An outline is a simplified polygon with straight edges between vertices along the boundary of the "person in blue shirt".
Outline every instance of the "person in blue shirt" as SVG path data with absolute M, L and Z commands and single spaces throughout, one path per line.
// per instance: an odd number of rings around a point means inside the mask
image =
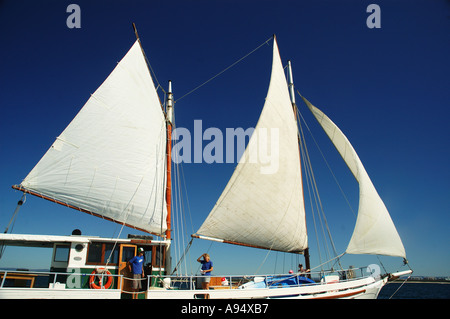
M 144 252 L 143 248 L 139 248 L 138 251 L 138 255 L 134 257 L 127 262 L 130 272 L 133 274 L 132 287 L 133 292 L 136 292 L 137 292 L 141 289 L 142 285 L 141 284 L 141 278 L 144 278 L 144 272 L 143 268 L 144 262 Z M 134 293 L 133 293 L 133 299 L 135 295 Z
M 204 289 L 209 289 L 210 277 L 211 279 L 211 273 L 213 269 L 213 263 L 210 259 L 209 255 L 205 253 L 200 256 L 200 257 L 196 260 L 202 264 L 201 268 L 201 272 L 204 277 L 203 276 L 202 287 Z M 202 259 L 203 256 L 203 261 Z

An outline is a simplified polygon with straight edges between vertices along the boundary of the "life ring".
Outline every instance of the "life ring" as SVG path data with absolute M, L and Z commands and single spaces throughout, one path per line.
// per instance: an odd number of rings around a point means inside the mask
M 111 273 L 107 269 L 103 268 L 99 268 L 94 270 L 91 274 L 89 278 L 89 284 L 90 288 L 95 289 L 109 289 L 112 284 L 113 279 Z M 100 281 L 102 278 L 102 275 L 107 277 L 107 281 L 102 287 L 100 282 L 99 283 L 100 285 L 95 284 L 95 280 L 98 276 Z

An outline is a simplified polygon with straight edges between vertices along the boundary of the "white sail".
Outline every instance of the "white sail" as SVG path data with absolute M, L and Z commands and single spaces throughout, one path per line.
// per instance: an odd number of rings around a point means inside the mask
M 356 152 L 346 137 L 336 125 L 321 111 L 310 103 L 309 101 L 302 97 L 305 102 L 313 114 L 333 143 L 358 182 L 360 190 L 360 196 L 358 214 L 354 232 L 347 248 L 346 252 L 352 254 L 376 254 L 401 257 L 406 258 L 404 247 L 392 220 L 383 202 L 377 192 L 365 169 Z
M 297 126 L 277 45 L 274 39 L 272 71 L 267 97 L 261 115 L 244 153 L 231 178 L 214 207 L 196 235 L 231 243 L 283 251 L 300 252 L 307 248 L 307 238 L 297 131 Z M 267 160 L 261 158 L 262 153 L 273 155 L 271 159 L 277 162 L 269 164 Z
M 20 185 L 27 190 L 109 219 L 152 233 L 159 234 L 166 231 L 165 177 L 165 158 L 166 136 L 165 118 L 139 42 L 137 40 L 129 51 L 99 88 L 95 92 L 76 116 Z

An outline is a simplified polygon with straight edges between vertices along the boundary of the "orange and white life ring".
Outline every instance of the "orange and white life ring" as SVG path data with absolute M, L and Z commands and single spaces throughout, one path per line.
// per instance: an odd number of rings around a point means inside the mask
M 90 288 L 95 289 L 109 289 L 112 284 L 113 279 L 111 274 L 107 269 L 103 268 L 96 268 L 91 274 L 89 278 L 89 284 Z M 103 277 L 107 277 L 107 282 L 103 285 L 99 281 L 99 285 L 95 284 L 95 280 L 97 276 L 101 282 L 102 278 Z

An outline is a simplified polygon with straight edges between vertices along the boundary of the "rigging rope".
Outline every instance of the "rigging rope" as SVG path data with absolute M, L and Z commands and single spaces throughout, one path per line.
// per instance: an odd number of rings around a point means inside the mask
M 8 231 L 11 225 L 12 225 L 11 230 L 13 229 L 17 215 L 22 205 L 25 203 L 26 199 L 26 194 L 24 191 L 21 198 L 18 202 L 15 210 L 4 232 L 5 234 L 9 232 Z M 5 243 L 3 241 L 2 244 L 0 246 L 0 259 L 1 259 L 5 251 L 6 247 Z
M 306 173 L 306 178 L 308 186 L 308 190 L 310 195 L 310 201 L 311 199 L 311 189 L 313 194 L 319 220 L 322 227 L 323 237 L 326 238 L 325 233 L 324 224 L 334 253 L 334 257 L 338 255 L 335 246 L 328 224 L 323 207 L 315 177 L 309 155 L 304 134 L 301 125 L 299 125 L 300 129 L 298 132 L 299 138 L 301 145 L 301 150 Z M 329 252 L 328 243 L 325 239 L 324 244 L 326 248 L 327 256 L 327 260 L 331 254 Z M 297 118 L 300 113 L 297 107 Z M 314 220 L 315 227 L 316 229 L 315 218 Z M 312 209 L 313 214 L 315 209 Z M 317 229 L 316 231 L 316 238 L 317 236 Z M 301 122 L 298 120 L 299 124 Z M 320 255 L 320 248 L 319 253 Z
M 206 81 L 199 85 L 193 89 L 176 100 L 175 99 L 175 103 L 202 87 L 231 68 L 252 54 L 265 45 L 268 44 L 269 41 L 273 39 L 273 36 L 272 36 L 260 45 L 250 52 L 236 61 L 232 64 L 215 75 Z
M 146 55 L 144 50 L 143 49 L 142 44 L 139 38 L 138 39 L 141 49 L 143 55 L 149 70 L 151 75 L 153 75 L 154 80 L 157 84 L 157 86 L 155 90 L 158 90 L 159 87 L 165 95 L 166 93 L 166 92 L 160 84 L 156 76 L 156 74 L 153 69 Z
M 299 138 L 305 145 L 305 150 L 303 156 L 305 160 L 305 169 L 307 173 L 307 182 L 310 182 L 312 185 L 314 197 L 316 201 L 316 205 L 319 218 L 320 222 L 322 220 L 321 215 L 323 218 L 333 251 L 335 256 L 337 256 L 337 252 L 331 234 L 324 211 L 322 205 L 319 194 L 311 163 L 309 157 L 308 151 L 306 147 L 306 143 L 302 130 L 299 134 Z M 336 176 L 332 169 L 319 145 L 299 109 L 297 107 L 297 115 L 299 124 L 302 120 L 304 124 L 315 144 L 326 165 L 332 176 L 342 195 L 354 217 L 356 218 L 356 214 Z M 303 99 L 303 97 L 298 90 L 296 90 L 297 94 Z M 338 259 L 339 266 L 342 268 L 340 263 L 340 259 Z M 322 232 L 323 230 L 323 226 L 322 224 Z M 320 256 L 320 250 L 319 253 Z
M 390 299 L 395 295 L 406 282 L 412 275 L 409 275 L 408 278 L 406 278 L 403 282 L 398 288 L 389 298 Z
M 180 249 L 185 246 L 184 237 L 184 225 L 182 221 L 183 219 L 184 213 L 180 179 L 179 169 L 179 165 L 174 165 L 174 169 L 172 171 L 173 178 L 172 189 L 173 189 L 172 196 L 172 215 L 173 229 L 178 233 L 174 237 L 174 250 L 175 256 L 181 256 L 177 264 L 173 269 L 171 274 L 174 274 L 177 270 L 185 255 L 188 251 L 193 240 L 186 246 L 185 251 L 182 256 Z M 179 163 L 178 152 L 176 152 L 174 157 L 174 163 Z M 175 118 L 174 116 L 172 125 L 175 129 Z M 185 272 L 186 270 L 186 263 L 185 265 Z
M 191 239 L 187 246 L 186 247 L 184 252 L 177 264 L 174 268 L 171 274 L 172 276 L 178 269 L 178 267 L 181 263 L 185 257 L 185 256 L 189 250 L 192 244 L 194 238 L 191 238 Z
M 7 226 L 4 232 L 5 233 L 7 233 L 11 224 L 14 226 L 15 220 L 19 211 L 21 206 L 25 203 L 26 199 L 26 194 L 24 191 L 23 194 L 21 198 L 18 202 L 15 210 L 12 217 L 11 217 L 10 221 Z
M 336 183 L 349 207 L 349 208 L 355 217 L 356 219 L 356 215 L 346 195 L 336 177 L 331 167 L 325 157 L 317 142 L 312 133 L 310 129 L 302 115 L 300 111 L 298 111 L 298 113 L 303 122 L 304 122 L 307 129 L 315 144 L 318 149 L 318 150 L 326 164 Z M 296 90 L 297 94 L 301 97 L 303 98 L 303 97 L 298 90 Z
M 187 228 L 188 230 L 186 214 L 190 214 L 189 217 L 191 228 L 191 234 L 194 233 L 193 225 L 188 193 L 182 163 L 179 159 L 179 153 L 174 151 L 173 156 L 174 169 L 172 170 L 173 176 L 173 191 L 172 211 L 173 220 L 174 224 L 173 228 L 177 230 L 177 234 L 174 238 L 174 246 L 176 249 L 174 258 L 177 260 L 179 255 L 179 260 L 172 272 L 173 275 L 178 269 L 184 259 L 184 272 L 188 274 L 188 266 L 185 258 L 188 253 L 190 254 L 190 248 L 192 244 L 192 237 L 186 247 L 184 240 L 188 241 Z M 175 132 L 176 128 L 175 121 L 176 117 L 174 112 L 173 118 L 173 122 L 172 124 Z M 181 252 L 182 247 L 185 247 L 183 254 Z M 191 272 L 192 274 L 192 266 L 190 263 Z M 187 213 L 186 212 L 186 207 L 187 205 Z
M 313 220 L 314 227 L 316 238 L 316 245 L 317 243 L 319 261 L 321 262 L 322 260 L 321 251 L 319 243 L 320 243 L 318 236 L 318 233 L 316 219 L 314 212 L 313 202 L 312 198 L 310 181 L 309 174 L 309 169 L 308 171 L 307 166 L 306 153 L 305 155 L 306 149 L 306 144 L 303 143 L 304 137 L 303 130 L 301 126 L 301 122 L 297 121 L 299 125 L 300 129 L 298 133 L 302 135 L 300 136 L 299 134 L 300 147 L 301 154 L 302 158 L 302 162 L 304 166 L 305 172 L 305 178 L 307 185 L 308 192 L 311 209 L 311 213 Z

